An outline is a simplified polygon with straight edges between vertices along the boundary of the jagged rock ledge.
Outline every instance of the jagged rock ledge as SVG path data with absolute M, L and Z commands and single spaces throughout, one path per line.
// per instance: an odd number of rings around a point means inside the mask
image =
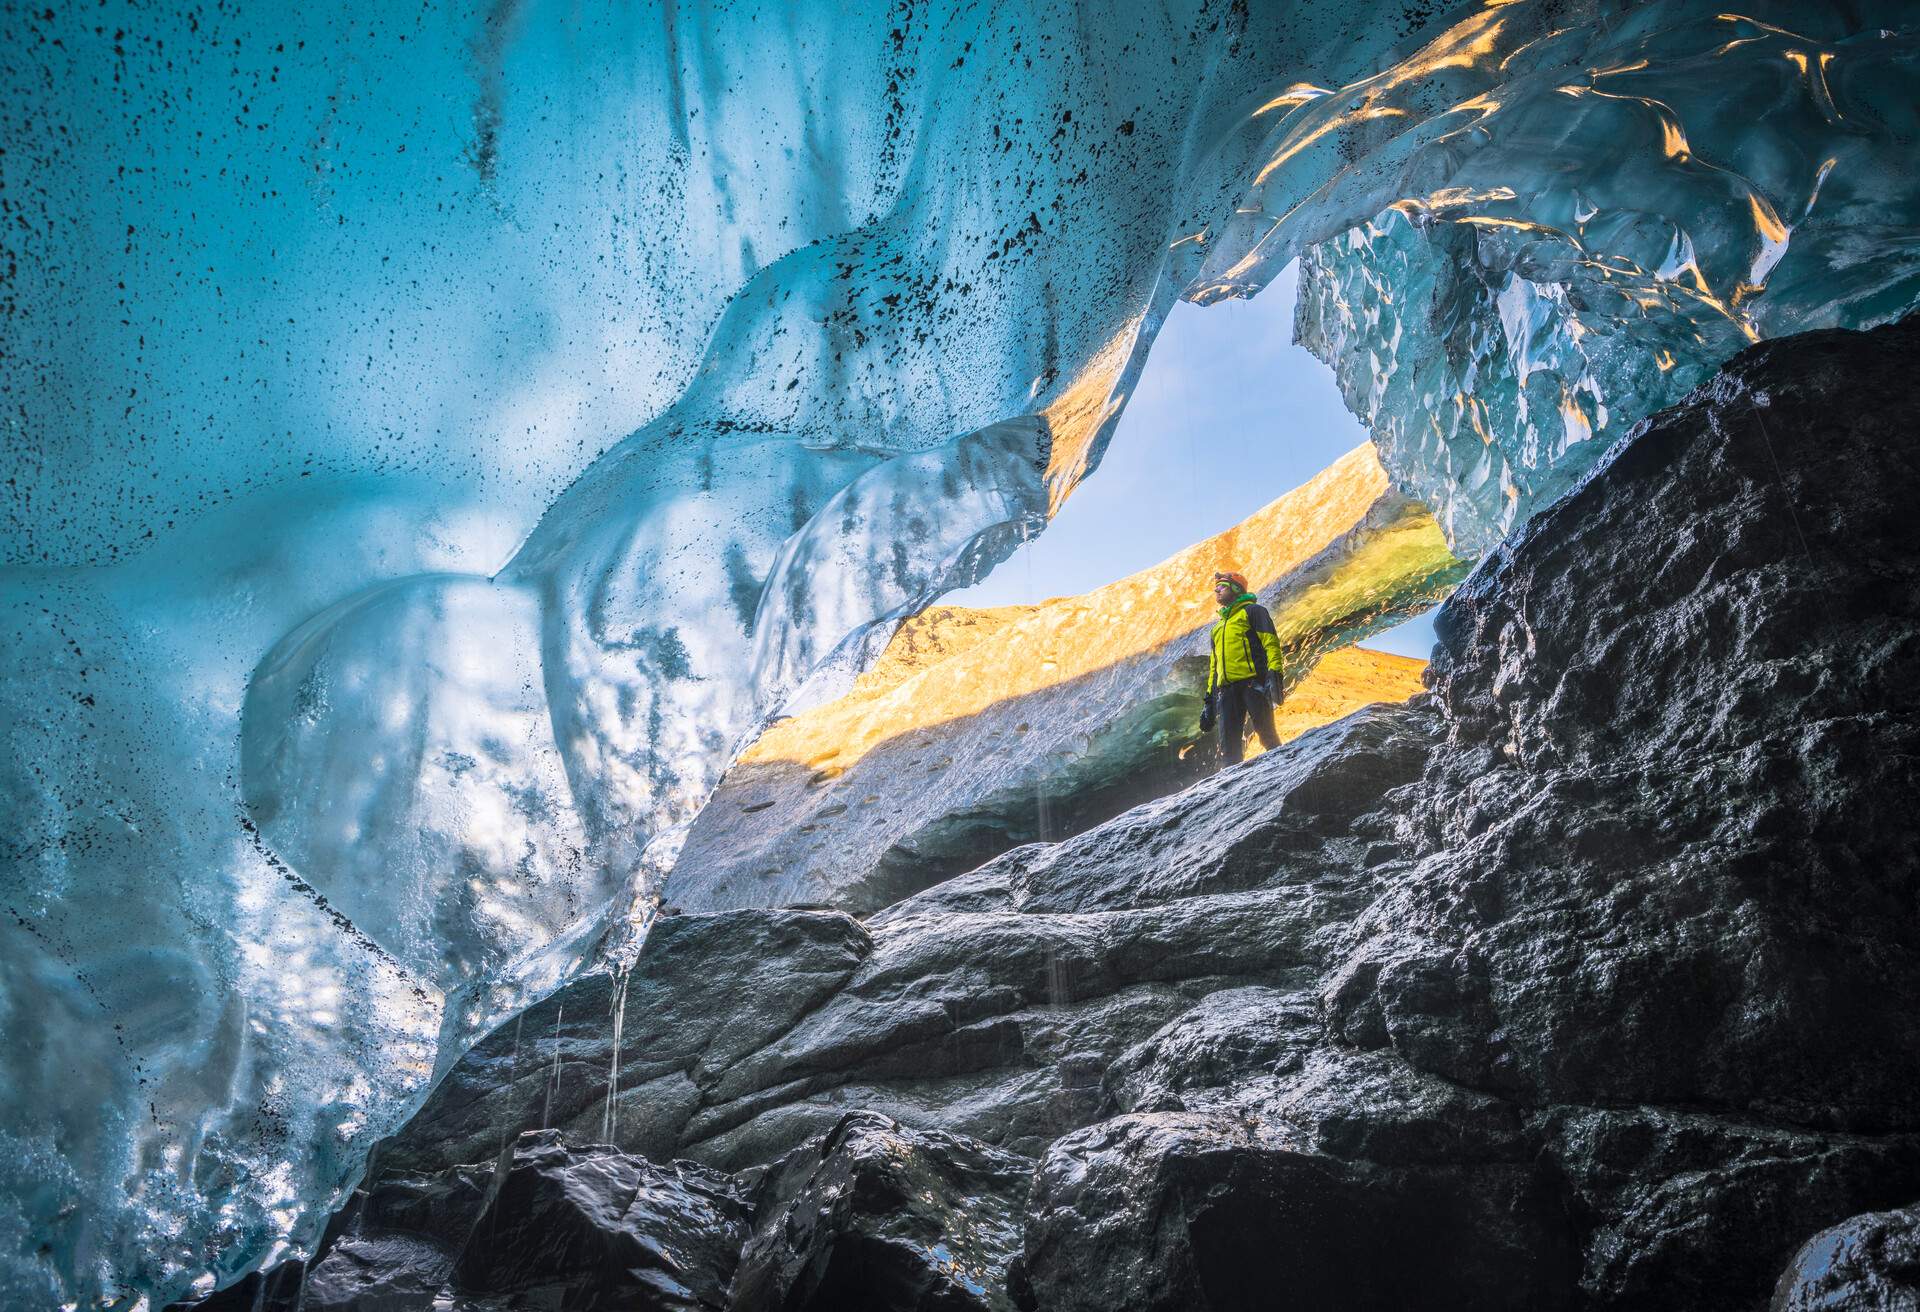
M 1360 714 L 1058 845 L 1022 847 L 862 921 L 834 910 L 769 909 L 666 918 L 628 978 L 576 981 L 477 1045 L 382 1154 L 305 1279 L 304 1307 L 450 1307 L 1252 1309 L 1286 1301 L 1319 1308 L 1726 1309 L 1914 1306 L 1920 1229 L 1920 818 L 1920 577 L 1911 522 L 1920 487 L 1906 392 L 1920 321 L 1865 333 L 1815 333 L 1751 349 L 1486 560 L 1448 606 L 1425 698 Z M 287 1307 L 285 1273 L 218 1297 Z

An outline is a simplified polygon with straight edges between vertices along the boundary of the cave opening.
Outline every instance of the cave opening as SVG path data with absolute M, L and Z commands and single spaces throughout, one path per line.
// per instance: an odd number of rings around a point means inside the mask
M 1331 371 L 1293 340 L 1299 264 L 1293 260 L 1257 296 L 1224 300 L 1205 306 L 1178 301 L 1161 328 L 1097 471 L 1076 489 L 1042 533 L 1030 538 L 980 582 L 944 595 L 939 605 L 970 607 L 1033 605 L 1050 597 L 1082 593 L 1152 566 L 1245 520 L 1282 492 L 1299 487 L 1371 437 L 1344 404 Z M 1424 612 L 1366 635 L 1366 647 L 1424 661 L 1433 645 L 1434 612 Z

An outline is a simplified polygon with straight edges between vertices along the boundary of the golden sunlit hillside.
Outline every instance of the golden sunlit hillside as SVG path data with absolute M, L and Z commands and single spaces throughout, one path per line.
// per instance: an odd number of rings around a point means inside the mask
M 903 623 L 879 661 L 842 698 L 773 724 L 742 756 L 741 765 L 794 761 L 831 777 L 886 740 L 979 713 L 988 707 L 1098 672 L 1127 659 L 1190 638 L 1198 653 L 1214 609 L 1209 583 L 1213 570 L 1230 566 L 1243 572 L 1272 608 L 1279 634 L 1297 661 L 1288 682 L 1325 651 L 1421 594 L 1432 600 L 1462 569 L 1425 507 L 1394 497 L 1371 444 L 1365 444 L 1236 526 L 1147 569 L 1079 596 L 1054 598 L 1034 606 L 981 609 L 935 607 Z M 1324 675 L 1311 675 L 1290 694 L 1284 721 L 1292 735 L 1371 701 L 1403 699 L 1418 690 L 1421 662 L 1366 652 L 1345 657 Z

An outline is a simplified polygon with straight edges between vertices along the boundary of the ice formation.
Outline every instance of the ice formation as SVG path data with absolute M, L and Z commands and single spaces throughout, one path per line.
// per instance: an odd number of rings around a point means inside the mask
M 0 928 L 0 1302 L 124 1304 L 202 1287 L 305 1238 L 367 1151 L 474 1031 L 516 1000 L 588 962 L 744 737 L 787 696 L 831 693 L 902 616 L 1030 534 L 1091 469 L 1170 300 L 1247 294 L 1302 256 L 1301 336 L 1328 357 L 1398 480 L 1433 503 L 1462 549 L 1480 547 L 1597 460 L 1608 440 L 1756 336 L 1890 319 L 1916 300 L 1916 18 L 1907 2 L 1783 0 L 1734 12 L 1689 0 L 1529 0 L 1430 9 L 1332 3 L 751 5 L 653 9 L 498 0 L 487 8 L 141 10 L 122 3 L 16 12 L 0 63 L 5 365 L 4 924 Z
M 1306 253 L 1296 335 L 1335 369 L 1349 406 L 1369 424 L 1391 469 L 1434 506 L 1458 548 L 1479 551 L 1561 493 L 1635 422 L 1681 397 L 1746 344 L 1818 327 L 1869 327 L 1899 316 L 1920 296 L 1914 139 L 1920 128 L 1920 57 L 1912 8 L 1653 4 L 1590 7 L 1582 17 L 1549 6 L 1489 6 L 1401 67 L 1307 107 L 1274 157 L 1353 134 L 1376 137 L 1367 166 L 1381 171 L 1359 208 L 1372 214 Z M 1313 198 L 1299 202 L 1291 163 L 1255 190 L 1262 207 L 1260 244 L 1316 235 Z M 1208 293 L 1253 275 L 1237 264 Z M 1447 112 L 1421 116 L 1437 94 Z

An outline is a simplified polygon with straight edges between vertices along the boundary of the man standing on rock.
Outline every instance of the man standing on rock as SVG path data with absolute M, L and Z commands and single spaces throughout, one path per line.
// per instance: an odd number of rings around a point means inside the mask
M 1245 575 L 1225 570 L 1213 576 L 1214 594 L 1221 610 L 1210 636 L 1210 658 L 1205 707 L 1200 726 L 1204 734 L 1219 720 L 1221 752 L 1226 765 L 1238 764 L 1243 758 L 1245 722 L 1249 715 L 1264 750 L 1278 745 L 1273 711 L 1283 698 L 1281 649 L 1270 613 L 1250 593 Z

